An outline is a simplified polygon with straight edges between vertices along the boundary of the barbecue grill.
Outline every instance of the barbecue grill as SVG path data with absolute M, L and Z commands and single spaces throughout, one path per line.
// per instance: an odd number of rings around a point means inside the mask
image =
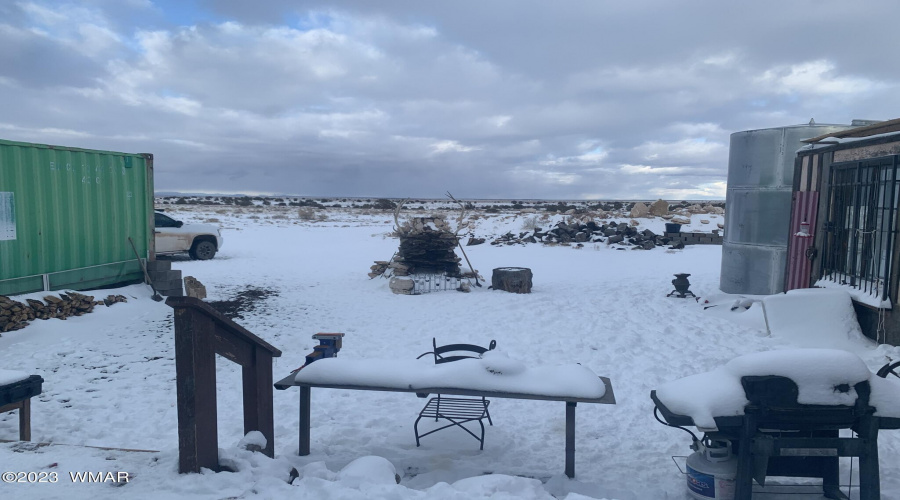
M 766 476 L 822 478 L 825 497 L 843 499 L 849 498 L 838 489 L 839 457 L 859 457 L 860 500 L 878 500 L 880 495 L 877 437 L 879 429 L 900 429 L 900 418 L 875 417 L 875 408 L 869 405 L 870 385 L 866 380 L 852 386 L 858 395 L 853 406 L 810 405 L 797 403 L 798 387 L 794 380 L 779 376 L 743 376 L 741 381 L 748 403 L 744 409 L 744 415 L 715 417 L 716 431 L 708 433 L 703 442 L 729 442 L 737 457 L 737 468 L 734 480 L 734 500 L 747 500 L 751 498 L 753 480 L 765 487 Z M 684 429 L 696 425 L 691 417 L 674 413 L 658 398 L 655 389 L 650 395 L 656 406 L 654 414 L 661 413 L 663 424 Z M 835 386 L 835 391 L 848 393 L 852 387 L 846 384 Z M 839 437 L 840 429 L 851 429 L 855 437 Z M 694 449 L 698 448 L 695 437 Z

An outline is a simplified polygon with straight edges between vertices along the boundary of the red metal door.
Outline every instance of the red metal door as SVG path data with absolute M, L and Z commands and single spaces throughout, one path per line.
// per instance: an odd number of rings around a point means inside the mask
M 815 233 L 819 192 L 814 191 L 795 191 L 793 195 L 788 253 L 788 275 L 785 284 L 785 291 L 810 287 L 811 262 L 807 257 L 807 251 L 812 245 L 815 239 Z M 808 236 L 801 234 L 801 224 L 808 225 Z

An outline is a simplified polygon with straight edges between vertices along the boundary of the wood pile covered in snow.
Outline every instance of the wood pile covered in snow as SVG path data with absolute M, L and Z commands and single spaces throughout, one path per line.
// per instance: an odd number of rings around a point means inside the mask
M 16 301 L 4 296 L 0 296 L 0 332 L 6 332 L 24 328 L 31 321 L 38 319 L 45 319 L 55 318 L 64 320 L 71 316 L 79 316 L 92 312 L 95 306 L 103 304 L 110 306 L 114 303 L 128 301 L 123 295 L 109 295 L 106 299 L 94 301 L 94 297 L 70 291 L 57 296 L 49 295 L 44 297 L 44 301 L 29 298 L 25 299 L 25 303 Z

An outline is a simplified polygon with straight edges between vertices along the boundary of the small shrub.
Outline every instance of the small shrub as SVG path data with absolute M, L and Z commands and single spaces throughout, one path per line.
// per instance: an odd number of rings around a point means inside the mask
M 315 210 L 310 207 L 303 207 L 298 210 L 298 215 L 299 219 L 308 221 L 316 218 Z
M 392 210 L 396 208 L 396 204 L 392 201 L 388 199 L 382 198 L 376 200 L 373 204 L 373 208 L 381 210 Z

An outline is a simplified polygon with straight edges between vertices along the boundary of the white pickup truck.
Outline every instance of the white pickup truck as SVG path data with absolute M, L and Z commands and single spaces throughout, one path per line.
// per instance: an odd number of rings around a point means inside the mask
M 155 218 L 155 252 L 162 255 L 188 252 L 192 259 L 201 260 L 212 259 L 221 247 L 223 240 L 220 229 L 214 225 L 204 224 L 185 224 L 159 212 L 154 212 Z

